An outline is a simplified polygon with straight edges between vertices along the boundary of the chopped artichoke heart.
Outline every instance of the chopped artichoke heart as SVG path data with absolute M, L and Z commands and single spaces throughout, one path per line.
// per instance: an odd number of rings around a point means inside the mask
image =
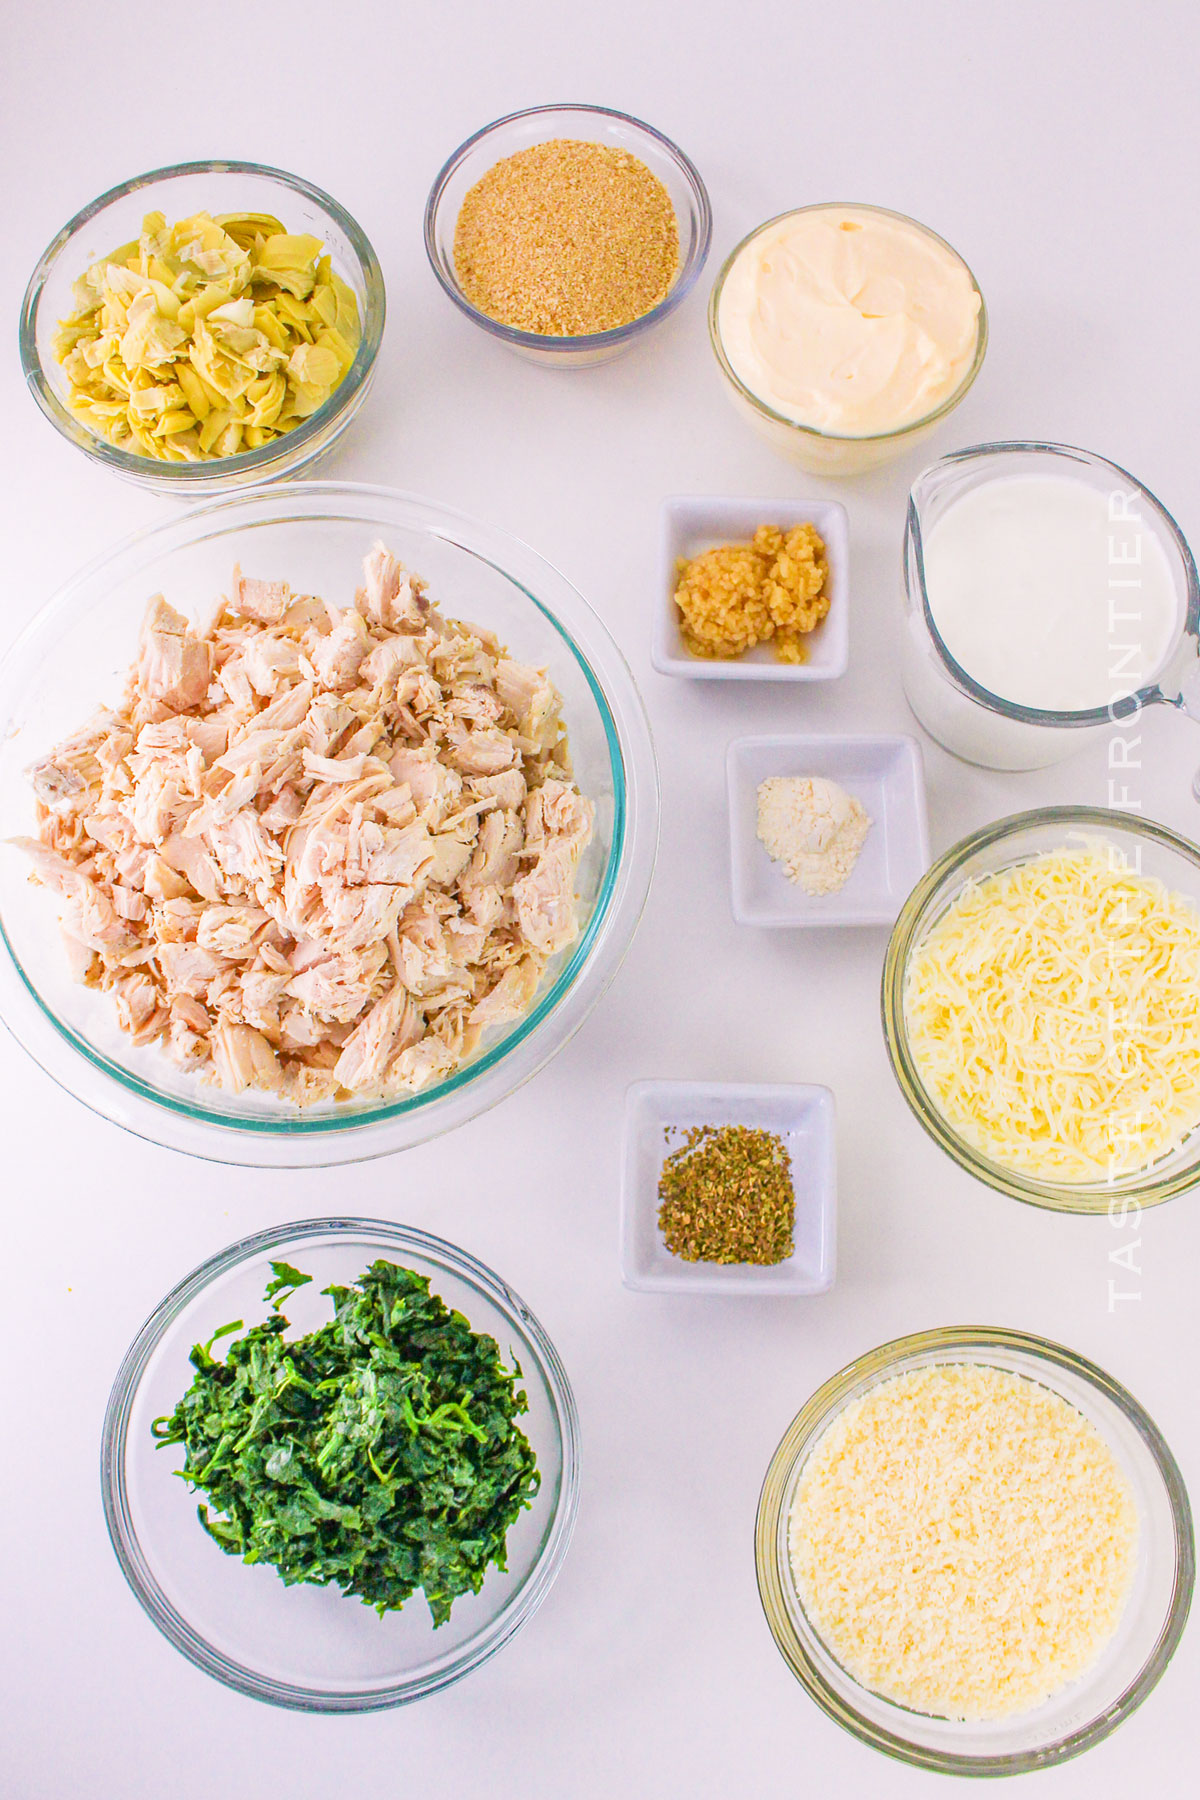
M 196 423 L 189 409 L 183 408 L 165 411 L 155 429 L 155 435 L 159 437 L 170 436 L 190 430 Z
M 337 357 L 330 351 L 314 344 L 304 344 L 293 351 L 287 362 L 288 372 L 298 385 L 323 389 L 332 388 L 342 372 Z
M 250 295 L 243 295 L 235 300 L 228 301 L 213 309 L 208 315 L 209 319 L 218 320 L 240 327 L 253 327 L 255 320 L 255 305 Z
M 111 443 L 158 460 L 189 461 L 228 456 L 272 442 L 321 407 L 351 367 L 362 335 L 356 296 L 333 271 L 329 256 L 316 236 L 290 233 L 269 214 L 194 215 L 171 225 L 160 211 L 145 214 L 141 236 L 85 270 L 72 287 L 72 312 L 59 323 L 53 349 L 67 382 L 66 400 L 75 415 Z

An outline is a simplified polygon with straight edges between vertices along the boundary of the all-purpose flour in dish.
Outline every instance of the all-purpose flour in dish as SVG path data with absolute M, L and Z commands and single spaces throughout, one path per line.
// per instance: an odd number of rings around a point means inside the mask
M 836 783 L 819 777 L 768 777 L 758 788 L 757 834 L 772 859 L 783 864 L 789 878 L 815 897 L 839 891 L 849 878 L 872 822 L 861 803 Z

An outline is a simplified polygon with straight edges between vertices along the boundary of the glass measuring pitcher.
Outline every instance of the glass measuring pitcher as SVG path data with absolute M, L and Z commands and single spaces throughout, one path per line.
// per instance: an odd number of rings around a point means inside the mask
M 1144 705 L 1168 704 L 1200 719 L 1200 589 L 1195 561 L 1178 525 L 1152 493 L 1126 471 L 1103 458 L 1069 446 L 1021 441 L 970 446 L 945 456 L 920 474 L 909 495 L 904 541 L 906 612 L 901 655 L 902 681 L 911 710 L 932 737 L 959 758 L 987 767 L 1014 771 L 1042 767 L 1073 754 L 1094 737 L 1121 727 L 1130 730 Z M 1078 711 L 1050 711 L 1015 703 L 981 685 L 950 653 L 935 624 L 927 589 L 923 547 L 935 522 L 956 499 L 987 482 L 1013 475 L 1063 476 L 1086 482 L 1108 497 L 1108 518 L 1119 532 L 1124 553 L 1112 566 L 1109 608 L 1112 692 L 1105 704 Z M 1170 647 L 1155 668 L 1136 672 L 1137 688 L 1120 672 L 1129 666 L 1130 645 L 1124 642 L 1137 628 L 1111 621 L 1135 619 L 1138 561 L 1126 552 L 1141 532 L 1153 534 L 1165 556 L 1176 600 L 1176 627 Z

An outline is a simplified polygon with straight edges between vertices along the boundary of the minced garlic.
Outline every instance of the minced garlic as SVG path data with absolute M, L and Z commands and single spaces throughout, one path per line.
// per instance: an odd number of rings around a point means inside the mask
M 804 522 L 786 532 L 767 524 L 758 528 L 750 544 L 725 544 L 678 563 L 675 601 L 680 613 L 680 631 L 687 648 L 698 657 L 734 659 L 760 642 L 772 640 L 777 660 L 796 664 L 808 660 L 805 638 L 829 612 L 825 545 L 813 525 Z
M 836 1415 L 802 1470 L 789 1520 L 790 1561 L 799 1597 L 816 1631 L 850 1676 L 886 1699 L 927 1714 L 965 1720 L 997 1719 L 1034 1708 L 1089 1669 L 1117 1629 L 1137 1566 L 1137 1510 L 1128 1481 L 1098 1429 L 1066 1400 L 1034 1380 L 1002 1368 L 961 1363 L 922 1367 L 883 1381 Z

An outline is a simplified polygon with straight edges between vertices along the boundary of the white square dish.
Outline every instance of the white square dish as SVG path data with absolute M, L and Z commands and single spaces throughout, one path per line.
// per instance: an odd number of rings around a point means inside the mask
M 633 1084 L 626 1093 L 621 1203 L 621 1260 L 624 1285 L 640 1292 L 742 1295 L 815 1295 L 832 1287 L 835 1267 L 836 1199 L 835 1103 L 832 1092 L 823 1086 L 798 1084 L 717 1084 L 652 1080 Z M 785 1142 L 791 1161 L 795 1199 L 794 1251 L 785 1262 L 766 1266 L 689 1262 L 668 1251 L 658 1226 L 658 1187 L 664 1161 L 690 1127 L 737 1125 L 770 1131 Z
M 930 863 L 922 752 L 911 735 L 801 736 L 779 734 L 734 740 L 726 754 L 733 914 L 738 924 L 772 928 L 891 925 L 913 886 Z M 847 883 L 837 892 L 813 897 L 789 879 L 781 864 L 772 861 L 757 835 L 757 791 L 760 783 L 771 776 L 817 776 L 837 782 L 862 803 L 872 823 Z
M 652 664 L 662 674 L 694 679 L 763 680 L 806 683 L 834 679 L 845 673 L 849 652 L 849 556 L 847 511 L 839 501 L 796 501 L 718 496 L 673 496 L 662 502 L 659 571 L 652 630 Z M 784 531 L 804 522 L 813 524 L 824 542 L 828 566 L 829 614 L 808 636 L 808 661 L 799 665 L 779 662 L 770 643 L 760 644 L 737 659 L 711 660 L 693 655 L 683 643 L 674 598 L 677 561 L 729 542 L 748 542 L 759 525 L 774 524 Z

